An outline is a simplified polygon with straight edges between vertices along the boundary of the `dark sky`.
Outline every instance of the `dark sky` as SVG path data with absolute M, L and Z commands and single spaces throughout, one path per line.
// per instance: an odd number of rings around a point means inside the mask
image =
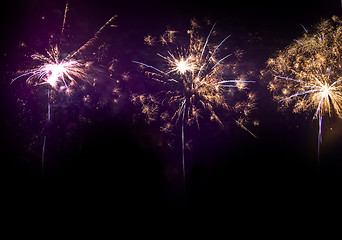
M 255 130 L 257 140 L 232 123 L 222 131 L 216 124 L 203 122 L 203 128 L 190 130 L 192 148 L 186 154 L 188 160 L 186 193 L 184 198 L 182 183 L 179 131 L 175 133 L 175 148 L 171 150 L 161 144 L 158 124 L 149 125 L 141 119 L 133 121 L 129 103 L 125 103 L 118 108 L 105 108 L 93 114 L 92 122 L 85 127 L 77 123 L 70 134 L 75 136 L 67 138 L 65 131 L 69 131 L 69 116 L 56 116 L 55 130 L 51 130 L 51 141 L 57 141 L 60 147 L 49 146 L 45 180 L 41 179 L 40 157 L 41 140 L 40 109 L 44 104 L 35 104 L 40 98 L 31 93 L 21 97 L 34 107 L 24 113 L 18 100 L 19 95 L 29 89 L 22 84 L 9 85 L 18 68 L 26 65 L 19 46 L 23 41 L 28 47 L 26 54 L 42 51 L 48 47 L 49 35 L 60 33 L 65 1 L 27 1 L 12 1 L 1 6 L 2 11 L 8 13 L 1 16 L 1 96 L 2 172 L 4 188 L 13 199 L 31 199 L 32 205 L 42 194 L 54 205 L 79 210 L 86 205 L 106 211 L 116 211 L 119 205 L 132 212 L 148 208 L 181 207 L 208 209 L 212 207 L 241 211 L 278 208 L 281 204 L 286 210 L 300 208 L 310 212 L 321 200 L 324 206 L 328 205 L 327 199 L 336 199 L 336 192 L 341 183 L 342 163 L 339 152 L 342 140 L 341 120 L 326 121 L 323 127 L 323 138 L 319 169 L 317 162 L 317 121 L 312 120 L 312 115 L 295 115 L 290 112 L 280 113 L 267 90 L 265 83 L 259 79 L 254 90 L 258 93 L 258 108 L 254 116 L 261 122 Z M 107 59 L 119 59 L 119 71 L 130 71 L 133 77 L 138 73 L 131 61 L 138 57 L 151 55 L 144 50 L 143 37 L 149 34 L 159 35 L 168 28 L 177 29 L 186 29 L 191 19 L 211 19 L 220 31 L 227 35 L 231 34 L 232 43 L 246 51 L 246 60 L 256 72 L 264 68 L 266 60 L 276 51 L 286 46 L 303 33 L 302 24 L 309 29 L 323 18 L 328 18 L 333 15 L 342 16 L 341 1 L 304 0 L 272 1 L 221 1 L 113 1 L 103 0 L 89 1 L 75 0 L 70 2 L 67 33 L 72 42 L 67 45 L 72 51 L 82 45 L 114 14 L 118 15 L 117 28 L 105 33 L 104 40 L 112 44 Z M 29 147 L 34 129 L 38 131 L 35 144 L 39 147 Z M 25 120 L 23 114 L 31 114 L 30 120 Z M 63 138 L 69 139 L 67 146 L 63 146 Z M 25 121 L 32 125 L 25 128 Z M 72 115 L 67 109 L 65 114 Z M 252 41 L 257 35 L 258 41 Z

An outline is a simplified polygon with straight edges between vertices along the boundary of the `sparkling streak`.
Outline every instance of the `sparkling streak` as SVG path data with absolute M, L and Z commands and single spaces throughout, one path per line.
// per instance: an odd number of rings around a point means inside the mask
M 68 59 L 72 58 L 76 55 L 83 51 L 90 46 L 94 44 L 99 37 L 103 30 L 108 26 L 113 27 L 117 27 L 111 23 L 119 16 L 115 15 L 114 15 L 94 34 L 94 37 L 90 38 L 85 44 L 81 46 L 78 50 L 66 57 L 66 59 Z
M 223 41 L 220 41 L 222 42 L 218 45 L 217 46 L 214 50 L 211 56 L 210 55 L 210 59 L 212 59 L 214 55 L 215 54 L 217 49 L 232 35 L 228 35 Z
M 210 37 L 216 24 L 216 22 L 212 27 L 207 37 L 204 45 L 202 51 L 200 58 L 200 60 L 201 60 L 204 53 L 206 47 L 208 43 Z
M 167 74 L 157 68 L 154 67 L 150 65 L 148 65 L 144 63 L 137 61 L 133 61 L 131 62 L 139 64 L 148 68 L 150 68 L 159 72 L 160 73 L 165 74 Z M 176 81 L 175 79 L 174 81 Z
M 183 177 L 184 179 L 183 178 L 184 184 L 186 181 L 185 176 L 186 178 L 185 169 L 185 135 L 184 131 L 185 125 L 185 121 L 184 123 L 185 117 L 186 101 L 187 100 L 184 100 L 183 105 L 184 106 L 180 109 L 184 109 L 181 111 L 183 112 L 182 117 L 182 130 L 181 128 L 182 132 L 182 161 L 183 173 Z M 186 187 L 185 184 L 184 187 Z
M 320 164 L 320 146 L 322 142 L 322 118 L 324 117 L 320 116 L 319 115 L 318 126 L 318 164 Z
M 216 63 L 212 68 L 213 69 L 222 61 L 226 59 L 226 58 L 231 56 L 233 54 L 228 54 L 228 55 L 224 57 L 218 61 Z
M 303 29 L 304 29 L 306 33 L 308 33 L 307 29 L 303 26 L 305 25 L 300 24 Z
M 67 13 L 69 10 L 69 3 L 67 0 L 66 3 L 64 14 L 63 20 L 61 33 L 63 34 L 64 32 L 66 21 L 67 17 Z

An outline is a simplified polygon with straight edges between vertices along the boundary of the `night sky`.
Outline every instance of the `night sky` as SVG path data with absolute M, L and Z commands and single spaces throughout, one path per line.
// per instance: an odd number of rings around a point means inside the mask
M 277 51 L 290 44 L 303 33 L 302 23 L 308 30 L 322 19 L 342 14 L 341 2 L 337 0 L 325 1 L 314 0 L 294 1 L 220 1 L 117 1 L 99 0 L 93 1 L 71 0 L 65 35 L 59 42 L 66 54 L 79 48 L 114 14 L 118 15 L 115 28 L 106 29 L 99 39 L 98 44 L 104 47 L 103 53 L 96 54 L 97 77 L 101 79 L 95 89 L 89 87 L 68 97 L 60 96 L 53 106 L 52 123 L 46 127 L 46 88 L 27 86 L 23 78 L 10 85 L 19 70 L 30 64 L 28 56 L 36 52 L 43 53 L 49 46 L 49 42 L 58 41 L 64 14 L 65 1 L 30 0 L 2 3 L 1 9 L 8 14 L 1 15 L 0 80 L 1 188 L 12 207 L 23 209 L 41 208 L 83 213 L 131 213 L 157 211 L 168 209 L 191 209 L 197 212 L 227 210 L 238 215 L 242 212 L 307 212 L 333 210 L 339 201 L 338 194 L 341 190 L 342 162 L 339 151 L 342 146 L 342 122 L 338 119 L 326 119 L 323 126 L 323 137 L 319 168 L 317 153 L 317 121 L 312 119 L 313 113 L 293 114 L 290 109 L 280 113 L 267 88 L 267 79 L 261 79 L 259 72 L 266 67 L 265 62 Z M 144 44 L 143 40 L 146 35 L 160 36 L 167 29 L 179 30 L 183 36 L 193 17 L 203 22 L 208 19 L 215 23 L 218 31 L 224 36 L 232 34 L 226 46 L 245 51 L 244 62 L 254 73 L 253 77 L 256 82 L 251 88 L 258 96 L 257 107 L 253 114 L 260 124 L 250 128 L 258 138 L 254 138 L 227 118 L 224 128 L 206 118 L 200 119 L 200 130 L 195 125 L 185 128 L 191 147 L 186 153 L 186 186 L 184 191 L 181 160 L 180 125 L 175 126 L 173 148 L 167 147 L 168 136 L 160 132 L 160 121 L 148 123 L 137 107 L 130 102 L 130 93 L 149 91 L 148 80 L 132 60 L 145 61 L 155 58 L 156 52 Z M 42 179 L 41 152 L 44 131 L 48 131 L 45 170 Z M 113 103 L 110 89 L 118 86 L 121 90 L 117 103 Z M 82 104 L 81 99 L 88 94 L 92 99 L 88 105 Z M 121 81 L 122 75 L 129 73 L 128 81 Z M 84 57 L 91 59 L 93 51 L 89 51 Z M 113 73 L 106 70 L 115 62 Z M 204 28 L 201 34 L 206 37 L 208 28 Z

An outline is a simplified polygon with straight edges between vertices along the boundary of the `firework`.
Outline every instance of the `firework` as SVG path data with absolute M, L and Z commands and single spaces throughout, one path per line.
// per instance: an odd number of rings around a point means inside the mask
M 336 114 L 340 118 L 342 118 L 342 74 L 342 50 L 341 46 L 342 36 L 342 23 L 336 16 L 329 20 L 324 20 L 315 27 L 314 31 L 310 33 L 303 27 L 305 31 L 304 35 L 284 50 L 278 52 L 277 56 L 269 59 L 267 65 L 274 78 L 269 84 L 269 89 L 274 93 L 274 99 L 280 102 L 283 108 L 292 107 L 294 113 L 305 112 L 313 112 L 313 119 L 318 119 L 318 157 L 320 150 L 320 146 L 322 139 L 321 135 L 322 129 L 322 119 Z
M 209 44 L 209 40 L 214 30 L 215 24 L 206 39 L 199 37 L 195 25 L 188 32 L 190 36 L 190 42 L 187 48 L 175 46 L 169 46 L 175 41 L 174 38 L 175 31 L 167 31 L 161 38 L 162 43 L 167 44 L 171 49 L 167 50 L 165 55 L 157 53 L 161 67 L 157 67 L 136 61 L 132 61 L 147 69 L 146 73 L 153 79 L 168 85 L 168 90 L 164 91 L 168 104 L 179 106 L 173 114 L 172 120 L 176 120 L 180 118 L 181 114 L 185 114 L 185 122 L 189 125 L 195 121 L 199 127 L 199 119 L 201 111 L 208 111 L 210 114 L 210 119 L 217 122 L 221 125 L 224 125 L 215 111 L 215 107 L 219 107 L 237 112 L 243 112 L 246 117 L 255 106 L 255 96 L 253 93 L 247 94 L 247 101 L 235 101 L 234 96 L 236 92 L 245 93 L 247 89 L 247 85 L 255 81 L 244 80 L 245 76 L 237 76 L 237 64 L 225 63 L 225 60 L 234 54 L 231 53 L 220 58 L 217 56 L 220 48 L 230 36 L 226 37 L 217 45 L 213 45 Z M 144 39 L 151 39 L 150 36 Z
M 181 120 L 183 168 L 184 175 L 184 124 L 190 125 L 195 122 L 199 128 L 199 118 L 203 115 L 209 113 L 209 119 L 216 122 L 222 126 L 224 125 L 220 117 L 216 114 L 216 109 L 223 109 L 234 113 L 239 116 L 234 120 L 245 129 L 244 125 L 252 109 L 255 108 L 255 94 L 252 93 L 246 94 L 248 84 L 255 81 L 246 80 L 244 75 L 238 76 L 238 64 L 226 61 L 235 54 L 230 53 L 223 56 L 220 49 L 230 36 L 225 37 L 218 45 L 210 44 L 210 39 L 215 33 L 214 29 L 215 25 L 212 26 L 206 38 L 200 37 L 198 33 L 198 24 L 192 20 L 192 28 L 188 30 L 189 38 L 189 43 L 184 47 L 177 45 L 176 38 L 177 31 L 168 30 L 160 37 L 160 41 L 167 49 L 164 54 L 157 53 L 158 67 L 138 61 L 133 61 L 145 69 L 146 74 L 153 79 L 166 85 L 168 88 L 157 95 L 163 95 L 163 99 L 162 103 L 166 103 L 176 109 L 171 115 L 171 121 L 176 123 Z M 156 42 L 155 38 L 148 36 L 144 39 L 148 45 L 152 45 Z M 247 95 L 246 100 L 238 100 L 237 95 Z
M 12 80 L 12 84 L 16 80 L 22 77 L 27 77 L 26 82 L 33 85 L 47 84 L 56 90 L 65 90 L 69 91 L 68 87 L 74 85 L 80 81 L 85 81 L 87 74 L 87 70 L 91 67 L 92 63 L 91 61 L 86 62 L 81 59 L 76 59 L 76 56 L 81 54 L 81 52 L 86 50 L 88 46 L 94 45 L 96 40 L 98 39 L 101 32 L 109 25 L 113 28 L 112 22 L 116 19 L 117 15 L 113 15 L 95 34 L 94 37 L 91 38 L 76 51 L 70 54 L 63 59 L 60 59 L 60 49 L 58 45 L 50 46 L 50 50 L 44 55 L 38 53 L 31 55 L 31 58 L 38 63 L 35 67 L 27 70 Z M 68 4 L 66 4 L 62 32 L 63 34 L 67 10 L 68 12 Z
M 91 67 L 93 62 L 89 61 L 84 61 L 82 58 L 82 53 L 88 50 L 88 47 L 94 46 L 104 29 L 108 27 L 116 27 L 111 23 L 118 17 L 115 15 L 107 21 L 88 41 L 75 51 L 63 58 L 61 53 L 59 44 L 51 45 L 49 50 L 47 50 L 45 55 L 38 53 L 31 55 L 33 67 L 28 69 L 19 71 L 19 75 L 11 81 L 13 82 L 20 78 L 26 78 L 26 83 L 34 86 L 41 85 L 48 85 L 47 96 L 47 118 L 48 122 L 51 122 L 51 103 L 52 90 L 69 94 L 72 92 L 72 87 L 76 86 L 81 82 L 86 82 L 90 83 L 89 70 Z M 69 5 L 67 0 L 66 2 L 62 26 L 61 35 L 63 35 L 67 18 L 67 14 L 69 11 Z M 44 170 L 45 149 L 46 147 L 47 135 L 45 132 L 44 137 L 42 151 L 42 174 Z M 86 97 L 83 101 L 87 101 Z
M 91 64 L 90 62 L 85 63 L 79 60 L 72 59 L 68 60 L 65 59 L 59 60 L 60 52 L 57 45 L 53 47 L 48 51 L 46 56 L 41 54 L 35 54 L 31 55 L 32 59 L 38 62 L 37 66 L 20 75 L 12 80 L 12 83 L 19 78 L 23 77 L 27 77 L 26 83 L 33 85 L 48 85 L 54 89 L 59 91 L 64 90 L 68 90 L 69 85 L 74 85 L 79 80 L 84 80 L 86 75 L 87 70 Z

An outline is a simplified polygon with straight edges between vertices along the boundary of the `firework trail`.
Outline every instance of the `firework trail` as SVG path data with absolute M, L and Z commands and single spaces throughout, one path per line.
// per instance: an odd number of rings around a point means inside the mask
M 161 92 L 163 99 L 162 103 L 167 102 L 168 105 L 177 108 L 172 114 L 171 121 L 176 122 L 181 121 L 182 160 L 183 170 L 183 176 L 185 180 L 185 159 L 184 155 L 185 145 L 184 139 L 185 134 L 184 130 L 185 124 L 190 125 L 195 122 L 199 129 L 199 118 L 204 114 L 209 114 L 210 120 L 217 122 L 223 127 L 223 123 L 217 114 L 215 109 L 222 109 L 230 111 L 240 116 L 235 119 L 236 123 L 246 129 L 245 124 L 251 112 L 255 107 L 255 103 L 256 97 L 254 93 L 246 93 L 248 84 L 255 81 L 245 80 L 245 75 L 238 76 L 238 65 L 235 63 L 227 63 L 226 59 L 232 56 L 232 53 L 226 55 L 220 56 L 220 49 L 230 36 L 225 37 L 218 45 L 210 44 L 210 40 L 214 33 L 215 24 L 212 26 L 206 38 L 200 37 L 197 31 L 199 27 L 196 21 L 192 21 L 190 30 L 188 30 L 189 38 L 189 44 L 185 47 L 178 46 L 175 40 L 176 31 L 167 30 L 160 38 L 160 42 L 169 49 L 163 54 L 157 53 L 158 58 L 158 67 L 138 61 L 132 61 L 145 69 L 146 74 L 153 79 L 166 85 L 168 89 Z M 153 45 L 157 40 L 151 36 L 147 36 L 144 41 L 149 45 Z M 246 100 L 236 100 L 237 95 L 247 95 Z M 138 98 L 135 96 L 133 102 Z M 144 103 L 144 107 L 149 105 Z
M 45 55 L 37 53 L 30 56 L 35 64 L 32 68 L 22 71 L 18 71 L 19 75 L 10 82 L 12 83 L 20 78 L 26 78 L 26 83 L 33 86 L 42 85 L 48 85 L 47 94 L 47 121 L 51 123 L 51 91 L 60 92 L 69 94 L 72 92 L 72 88 L 82 82 L 86 82 L 91 83 L 87 80 L 88 72 L 92 65 L 92 62 L 87 62 L 80 58 L 76 58 L 82 51 L 86 51 L 88 47 L 95 44 L 103 30 L 110 25 L 111 28 L 115 26 L 110 24 L 118 17 L 114 15 L 95 33 L 94 37 L 90 39 L 76 51 L 71 53 L 64 58 L 61 58 L 60 46 L 56 45 L 50 45 L 50 50 L 47 50 Z M 68 12 L 69 10 L 69 4 L 67 0 L 65 7 L 62 27 L 61 32 L 62 36 L 64 31 Z M 42 155 L 42 174 L 44 170 L 45 148 L 46 148 L 47 134 L 45 134 L 43 142 Z
M 85 50 L 90 46 L 95 44 L 95 43 L 98 39 L 100 35 L 106 27 L 110 26 L 111 27 L 115 27 L 118 25 L 114 25 L 112 24 L 113 22 L 117 17 L 117 15 L 114 15 L 93 35 L 95 36 L 90 39 L 82 46 L 76 51 L 68 56 L 67 59 L 70 58 L 74 57 L 76 55 Z
M 269 70 L 274 78 L 269 84 L 269 88 L 273 93 L 274 99 L 280 102 L 283 109 L 292 106 L 294 113 L 314 111 L 313 118 L 318 120 L 318 161 L 320 153 L 320 145 L 322 141 L 322 118 L 331 117 L 334 113 L 337 117 L 342 118 L 342 55 L 342 22 L 335 16 L 330 20 L 324 20 L 317 25 L 311 34 L 303 27 L 305 31 L 304 35 L 285 49 L 277 53 L 276 57 L 269 59 L 267 63 Z
M 65 7 L 63 20 L 61 34 L 65 33 L 64 32 L 65 24 L 66 24 L 67 14 L 69 10 L 69 3 L 70 2 L 66 1 L 66 5 Z

